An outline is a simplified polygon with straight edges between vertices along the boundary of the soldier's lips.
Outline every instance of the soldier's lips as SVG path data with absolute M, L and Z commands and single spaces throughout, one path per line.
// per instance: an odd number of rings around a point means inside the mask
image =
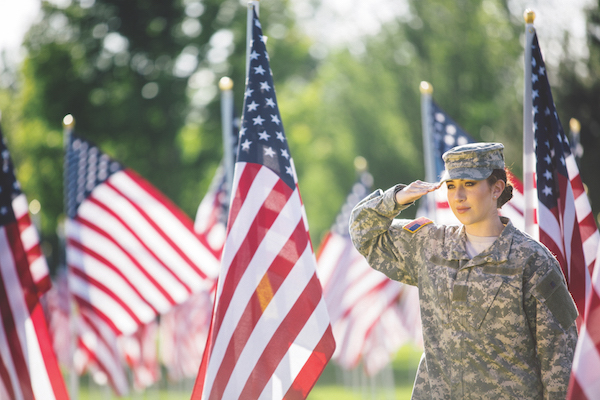
M 461 214 L 466 212 L 471 208 L 469 207 L 457 207 L 456 209 L 457 213 Z

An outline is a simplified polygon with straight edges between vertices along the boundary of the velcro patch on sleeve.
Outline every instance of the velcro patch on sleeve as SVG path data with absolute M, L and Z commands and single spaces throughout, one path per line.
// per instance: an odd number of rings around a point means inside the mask
M 404 225 L 403 228 L 404 229 L 412 233 L 416 232 L 424 226 L 432 223 L 433 221 L 425 217 L 420 217 Z

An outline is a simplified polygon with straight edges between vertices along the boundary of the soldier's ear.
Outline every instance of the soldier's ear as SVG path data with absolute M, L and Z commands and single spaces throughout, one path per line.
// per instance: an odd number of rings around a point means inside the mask
M 506 186 L 506 182 L 502 180 L 497 180 L 492 187 L 492 193 L 494 197 L 496 199 L 500 197 L 504 190 Z

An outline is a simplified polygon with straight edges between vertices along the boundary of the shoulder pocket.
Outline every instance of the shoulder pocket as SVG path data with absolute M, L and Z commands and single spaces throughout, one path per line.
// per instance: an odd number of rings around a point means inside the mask
M 564 330 L 566 330 L 570 327 L 577 317 L 578 313 L 571 296 L 563 280 L 563 277 L 555 270 L 551 270 L 533 289 L 532 293 L 539 301 L 545 304 Z

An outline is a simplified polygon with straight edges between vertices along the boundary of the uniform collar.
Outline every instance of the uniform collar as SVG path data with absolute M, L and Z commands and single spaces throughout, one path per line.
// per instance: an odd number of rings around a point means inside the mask
M 508 260 L 510 249 L 512 243 L 513 235 L 516 229 L 509 219 L 505 217 L 500 217 L 502 222 L 505 226 L 500 235 L 492 245 L 477 256 L 472 259 L 477 265 L 481 262 L 502 262 Z M 466 251 L 466 233 L 465 226 L 462 225 L 456 235 L 451 235 L 446 238 L 444 249 L 448 260 L 469 260 L 470 258 Z

